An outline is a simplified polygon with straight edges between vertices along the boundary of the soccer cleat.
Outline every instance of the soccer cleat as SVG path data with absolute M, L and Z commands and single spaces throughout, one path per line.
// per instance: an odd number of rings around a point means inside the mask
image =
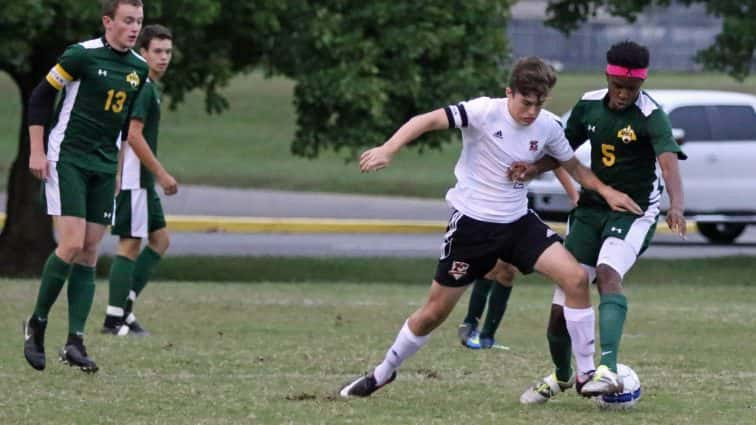
M 138 336 L 151 336 L 150 332 L 145 329 L 135 320 L 132 322 L 124 325 L 130 330 L 128 331 L 129 335 Z
M 476 326 L 473 323 L 464 322 L 458 326 L 458 337 L 462 345 L 466 347 L 466 342 L 473 334 L 473 333 L 477 334 Z
M 552 373 L 530 387 L 521 395 L 520 400 L 521 404 L 541 404 L 545 403 L 558 394 L 565 391 L 573 386 L 575 382 L 575 375 L 573 374 L 567 382 L 557 380 L 556 373 Z
M 586 397 L 592 397 L 607 394 L 621 393 L 623 390 L 623 384 L 618 378 L 617 374 L 613 372 L 605 365 L 600 365 L 596 370 L 592 378 L 581 387 L 580 394 Z
M 356 397 L 367 397 L 379 389 L 392 382 L 395 380 L 397 374 L 395 370 L 388 380 L 383 385 L 377 385 L 376 380 L 373 373 L 363 375 L 341 388 L 339 392 L 340 396 L 345 398 Z
M 72 367 L 78 367 L 83 371 L 87 373 L 93 373 L 97 372 L 99 368 L 93 360 L 88 355 L 82 338 L 78 336 L 69 336 L 68 340 L 64 347 L 60 350 L 59 357 L 60 361 Z
M 114 335 L 121 336 L 126 336 L 131 332 L 131 328 L 121 316 L 106 315 L 105 319 L 101 333 Z
M 584 385 L 592 379 L 595 373 L 595 370 L 591 370 L 582 375 L 582 379 L 578 376 L 575 381 L 575 389 L 577 393 L 582 395 L 582 389 Z
M 495 344 L 494 338 L 482 337 L 476 332 L 468 338 L 465 343 L 465 347 L 472 349 L 491 349 Z
M 46 365 L 46 360 L 44 348 L 44 339 L 47 321 L 41 321 L 32 316 L 28 321 L 23 321 L 22 323 L 24 334 L 24 355 L 28 363 L 36 370 L 44 370 Z

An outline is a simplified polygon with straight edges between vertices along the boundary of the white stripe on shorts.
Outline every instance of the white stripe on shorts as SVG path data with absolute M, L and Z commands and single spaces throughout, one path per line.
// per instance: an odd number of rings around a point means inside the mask
M 131 196 L 131 227 L 130 232 L 132 237 L 146 238 L 148 235 L 148 219 L 147 196 L 147 189 L 136 189 L 130 190 Z
M 47 178 L 45 181 L 45 196 L 47 211 L 48 215 L 58 216 L 62 215 L 60 187 L 57 169 L 57 162 L 53 161 L 49 161 L 49 173 Z

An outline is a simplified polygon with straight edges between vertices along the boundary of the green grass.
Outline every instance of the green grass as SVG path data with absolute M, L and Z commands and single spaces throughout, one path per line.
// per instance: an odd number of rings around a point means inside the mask
M 138 307 L 139 319 L 155 333 L 144 339 L 106 337 L 98 334 L 108 289 L 100 283 L 89 323 L 88 347 L 103 370 L 91 377 L 53 361 L 54 353 L 64 339 L 66 318 L 64 295 L 53 310 L 47 340 L 49 367 L 42 373 L 31 370 L 21 356 L 20 319 L 28 314 L 38 286 L 35 280 L 1 280 L 0 329 L 6 340 L 0 347 L 0 423 L 197 424 L 503 424 L 751 424 L 754 416 L 756 384 L 756 339 L 752 338 L 756 322 L 756 288 L 752 280 L 756 265 L 746 259 L 665 262 L 642 261 L 627 281 L 630 309 L 620 358 L 639 373 L 645 393 L 637 409 L 626 413 L 601 412 L 571 392 L 544 406 L 525 408 L 517 403 L 521 391 L 550 368 L 544 333 L 551 288 L 539 277 L 519 280 L 498 336 L 512 350 L 468 351 L 459 346 L 454 333 L 465 308 L 461 305 L 416 356 L 405 363 L 396 382 L 370 399 L 345 402 L 334 397 L 335 390 L 347 380 L 379 362 L 405 318 L 424 301 L 428 286 L 387 283 L 396 269 L 422 267 L 428 277 L 427 262 L 386 262 L 387 276 L 377 273 L 373 263 L 363 275 L 356 271 L 365 260 L 345 260 L 340 283 L 327 283 L 323 271 L 316 272 L 314 281 L 281 284 L 311 266 L 317 270 L 324 260 L 298 260 L 279 272 L 280 279 L 256 284 L 160 281 L 149 285 Z
M 160 155 L 167 168 L 179 178 L 180 182 L 230 186 L 316 191 L 402 195 L 439 198 L 453 182 L 452 170 L 460 148 L 458 143 L 449 144 L 442 152 L 434 151 L 419 155 L 414 149 L 400 154 L 390 168 L 376 174 L 360 175 L 354 162 L 346 163 L 343 155 L 327 151 L 317 161 L 293 157 L 289 148 L 295 129 L 295 119 L 292 98 L 293 82 L 282 78 L 264 79 L 257 73 L 236 77 L 225 91 L 232 108 L 223 114 L 210 116 L 205 114 L 202 94 L 195 92 L 175 111 L 164 111 L 160 142 Z M 17 90 L 5 74 L 0 74 L 0 94 L 7 101 L 0 103 L 0 191 L 5 187 L 9 167 L 16 154 L 20 109 Z M 756 93 L 756 76 L 741 84 L 724 75 L 712 74 L 655 74 L 646 85 L 650 88 L 705 88 L 741 91 Z M 562 74 L 547 108 L 559 113 L 566 111 L 584 91 L 603 87 L 606 83 L 597 74 Z M 367 144 L 379 144 L 385 140 L 363 140 Z

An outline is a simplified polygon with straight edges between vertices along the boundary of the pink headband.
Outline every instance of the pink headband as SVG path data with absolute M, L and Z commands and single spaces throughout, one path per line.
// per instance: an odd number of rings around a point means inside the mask
M 617 65 L 608 64 L 606 70 L 607 75 L 622 77 L 638 78 L 644 80 L 648 77 L 648 68 L 640 68 L 632 69 Z

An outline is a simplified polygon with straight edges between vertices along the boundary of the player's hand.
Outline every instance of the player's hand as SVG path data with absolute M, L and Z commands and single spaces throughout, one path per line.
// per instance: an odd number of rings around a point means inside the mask
M 49 162 L 46 157 L 47 156 L 43 153 L 35 155 L 35 154 L 30 155 L 29 162 L 29 169 L 32 174 L 37 178 L 44 181 L 48 178 L 49 174 Z
M 176 194 L 178 191 L 178 184 L 175 178 L 166 172 L 158 176 L 158 182 L 164 191 L 165 195 L 170 196 Z
M 626 194 L 607 186 L 607 188 L 602 195 L 613 211 L 626 212 L 630 212 L 638 215 L 642 215 L 643 211 L 635 201 Z
M 666 217 L 666 221 L 668 226 L 673 232 L 678 234 L 682 239 L 686 239 L 686 233 L 687 229 L 686 222 L 683 212 L 682 208 L 677 208 L 671 207 L 667 212 Z
M 525 182 L 533 179 L 537 174 L 537 168 L 532 164 L 527 163 L 523 162 L 513 162 L 510 166 L 507 172 L 508 177 L 511 181 L 516 182 Z
M 367 150 L 360 155 L 360 164 L 359 164 L 361 172 L 367 172 L 380 170 L 388 166 L 393 158 L 394 152 L 384 146 L 381 146 Z

